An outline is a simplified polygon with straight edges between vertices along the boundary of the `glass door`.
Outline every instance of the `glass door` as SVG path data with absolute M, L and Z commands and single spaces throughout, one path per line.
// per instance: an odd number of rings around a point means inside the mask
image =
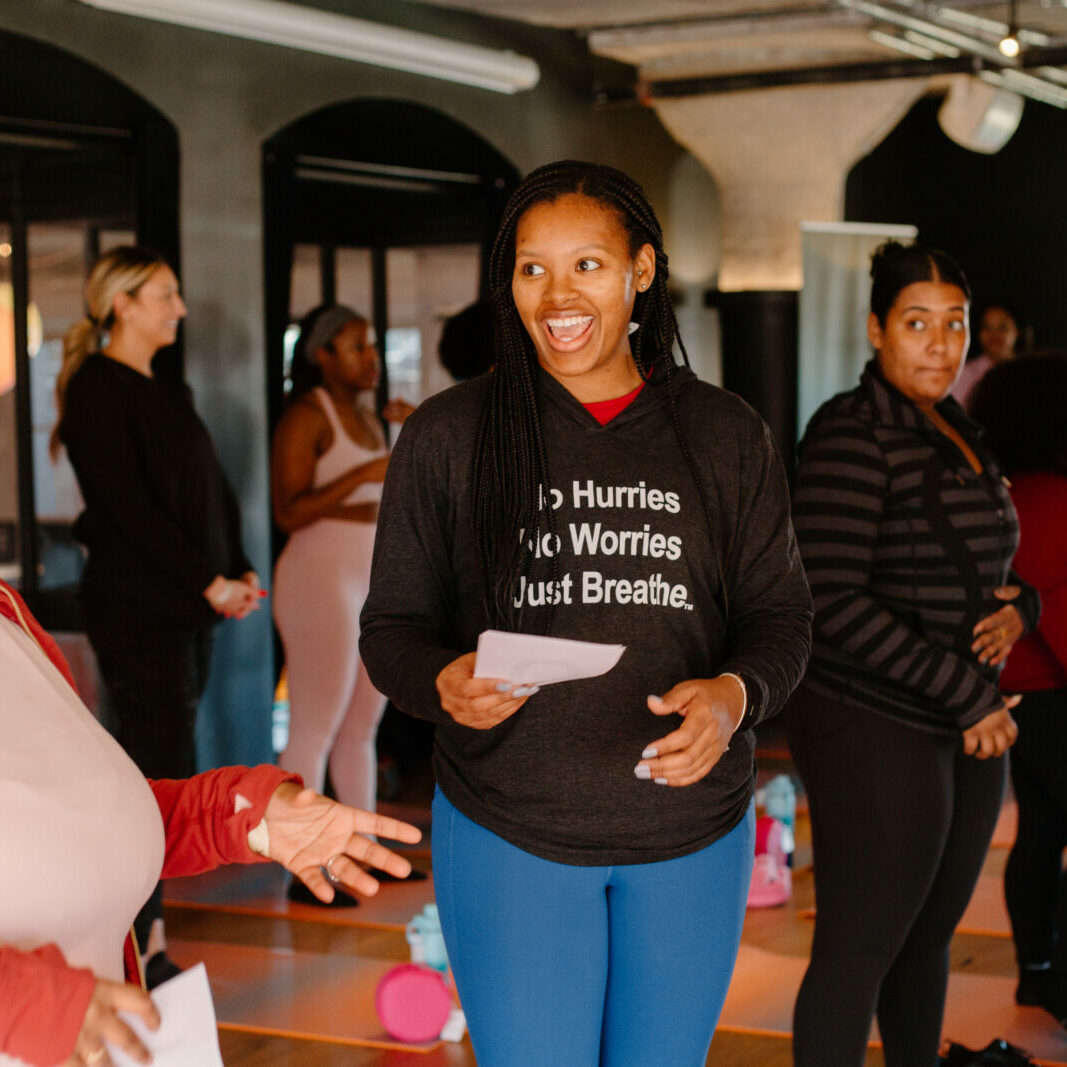
M 78 145 L 73 140 L 37 138 L 30 144 L 0 132 L 0 577 L 20 590 L 49 629 L 80 629 L 76 592 L 85 556 L 73 537 L 72 526 L 83 505 L 73 472 L 63 452 L 53 462 L 47 445 L 56 421 L 54 386 L 62 362 L 64 333 L 84 314 L 83 290 L 91 264 L 103 249 L 135 239 L 134 169 L 128 143 Z M 78 175 L 96 176 L 79 186 Z
M 438 345 L 444 321 L 478 299 L 482 254 L 480 245 L 472 243 L 384 249 L 334 248 L 304 244 L 295 246 L 290 284 L 290 324 L 286 333 L 284 373 L 288 384 L 300 319 L 317 304 L 331 300 L 347 305 L 374 322 L 376 334 L 386 340 L 378 346 L 383 359 L 383 398 L 400 397 L 415 405 L 454 383 L 438 358 Z
M 119 243 L 130 243 L 135 239 L 132 230 L 93 227 L 87 220 L 32 224 L 27 226 L 27 259 L 29 286 L 28 326 L 29 382 L 38 589 L 47 590 L 73 586 L 79 581 L 85 556 L 73 537 L 72 526 L 82 508 L 82 499 L 65 450 L 53 459 L 49 454 L 49 440 L 57 418 L 54 393 L 56 378 L 62 363 L 64 333 L 84 313 L 83 292 L 87 274 L 96 255 Z

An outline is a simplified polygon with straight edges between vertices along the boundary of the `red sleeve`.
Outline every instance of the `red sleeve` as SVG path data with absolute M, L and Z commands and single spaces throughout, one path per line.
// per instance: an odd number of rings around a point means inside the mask
M 224 864 L 262 862 L 265 858 L 251 852 L 247 835 L 262 819 L 268 803 L 278 785 L 285 781 L 302 782 L 299 777 L 272 765 L 261 765 L 256 767 L 227 767 L 202 773 L 189 779 L 150 781 L 164 822 L 166 847 L 162 878 L 198 874 Z
M 1067 671 L 1067 478 L 1056 474 L 1019 476 L 1012 493 L 1020 524 L 1020 545 L 1012 568 L 1040 593 L 1042 607 L 1037 631 L 1062 666 Z
M 0 614 L 16 622 L 33 637 L 75 691 L 76 687 L 71 671 L 56 642 L 39 624 L 17 592 L 4 582 L 0 581 Z
M 31 952 L 23 952 L 8 946 L 0 946 L 0 1051 L 34 1065 L 53 1065 L 65 1061 L 72 1052 L 95 986 L 95 979 L 91 971 L 69 967 L 57 946 L 50 944 Z

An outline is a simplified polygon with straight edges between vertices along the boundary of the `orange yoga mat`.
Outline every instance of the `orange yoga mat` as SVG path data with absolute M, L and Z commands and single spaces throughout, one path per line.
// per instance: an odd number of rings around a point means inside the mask
M 206 966 L 220 1028 L 403 1051 L 428 1052 L 444 1044 L 440 1040 L 414 1046 L 391 1039 L 378 1020 L 373 1001 L 378 981 L 397 962 L 290 950 L 171 939 L 168 945 L 169 954 L 183 968 L 202 960 Z

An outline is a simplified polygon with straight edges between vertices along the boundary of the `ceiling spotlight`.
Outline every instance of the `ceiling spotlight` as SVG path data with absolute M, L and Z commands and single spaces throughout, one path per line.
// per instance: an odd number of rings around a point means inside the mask
M 1007 34 L 999 42 L 997 47 L 1000 53 L 1007 58 L 1013 59 L 1019 56 L 1021 48 L 1019 38 L 1016 11 L 1016 0 L 1010 0 L 1010 18 Z

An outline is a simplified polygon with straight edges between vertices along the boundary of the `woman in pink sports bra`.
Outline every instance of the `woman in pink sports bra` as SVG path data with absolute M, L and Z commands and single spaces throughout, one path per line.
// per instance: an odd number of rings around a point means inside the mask
M 289 742 L 280 762 L 285 768 L 300 774 L 309 786 L 322 790 L 327 766 L 339 801 L 369 810 L 375 809 L 377 771 L 374 739 L 387 700 L 372 685 L 358 654 L 359 616 L 367 591 L 380 494 L 389 456 L 380 422 L 361 394 L 371 395 L 379 379 L 379 357 L 371 340 L 368 321 L 348 307 L 329 303 L 312 310 L 301 323 L 294 383 L 307 378 L 306 386 L 290 403 L 278 424 L 273 441 L 271 470 L 274 519 L 290 537 L 275 567 L 273 601 L 275 620 L 284 644 L 289 684 L 291 717 Z M 393 400 L 382 411 L 386 420 L 401 423 L 414 408 L 402 400 Z M 294 879 L 289 896 L 310 903 L 319 902 Z M 353 897 L 340 902 L 355 905 Z

